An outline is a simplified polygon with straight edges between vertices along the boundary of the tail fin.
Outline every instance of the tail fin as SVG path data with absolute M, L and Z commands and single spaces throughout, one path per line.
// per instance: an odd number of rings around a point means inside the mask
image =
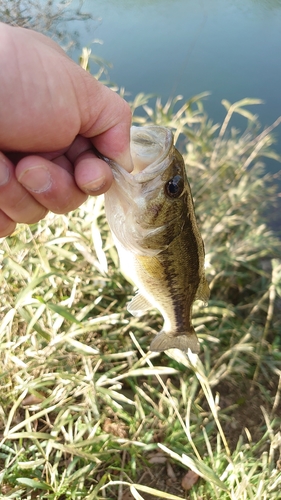
M 173 348 L 177 348 L 185 352 L 190 348 L 192 352 L 196 354 L 200 351 L 200 347 L 197 336 L 196 337 L 195 331 L 189 334 L 185 333 L 177 336 L 173 336 L 170 332 L 170 334 L 162 330 L 153 340 L 151 343 L 150 348 L 151 351 L 161 352 Z

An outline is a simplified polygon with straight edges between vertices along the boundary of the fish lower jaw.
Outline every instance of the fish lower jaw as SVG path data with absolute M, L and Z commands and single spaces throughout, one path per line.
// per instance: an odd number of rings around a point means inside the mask
M 165 351 L 169 349 L 177 348 L 185 352 L 187 352 L 189 348 L 194 354 L 198 354 L 200 350 L 200 345 L 197 337 L 194 331 L 189 333 L 177 334 L 170 332 L 166 332 L 162 330 L 153 340 L 150 346 L 150 350 L 156 352 L 161 352 Z

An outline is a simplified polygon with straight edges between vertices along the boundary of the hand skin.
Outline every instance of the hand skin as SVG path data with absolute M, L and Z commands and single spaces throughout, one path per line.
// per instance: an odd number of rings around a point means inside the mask
M 98 195 L 108 191 L 112 181 L 112 173 L 109 165 L 95 155 L 95 151 L 117 162 L 129 171 L 133 169 L 129 150 L 131 114 L 128 104 L 118 95 L 103 85 L 69 58 L 59 46 L 50 39 L 36 32 L 21 28 L 16 28 L 0 23 L 0 59 L 1 63 L 0 84 L 0 237 L 10 235 L 15 229 L 17 223 L 21 222 L 31 224 L 44 218 L 47 212 L 65 213 L 76 208 L 84 202 L 89 194 Z

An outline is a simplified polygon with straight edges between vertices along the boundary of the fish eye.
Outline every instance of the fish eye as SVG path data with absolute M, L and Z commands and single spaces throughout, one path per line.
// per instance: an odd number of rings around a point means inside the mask
M 166 183 L 165 187 L 165 191 L 167 195 L 171 198 L 175 198 L 179 197 L 182 193 L 184 189 L 184 183 L 183 179 L 180 175 L 176 175 Z

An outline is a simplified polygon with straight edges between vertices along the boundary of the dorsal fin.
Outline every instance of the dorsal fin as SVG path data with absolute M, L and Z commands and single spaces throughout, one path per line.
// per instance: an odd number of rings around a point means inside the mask
M 207 305 L 210 295 L 210 291 L 208 283 L 204 275 L 201 280 L 196 293 L 195 300 L 201 300 Z

